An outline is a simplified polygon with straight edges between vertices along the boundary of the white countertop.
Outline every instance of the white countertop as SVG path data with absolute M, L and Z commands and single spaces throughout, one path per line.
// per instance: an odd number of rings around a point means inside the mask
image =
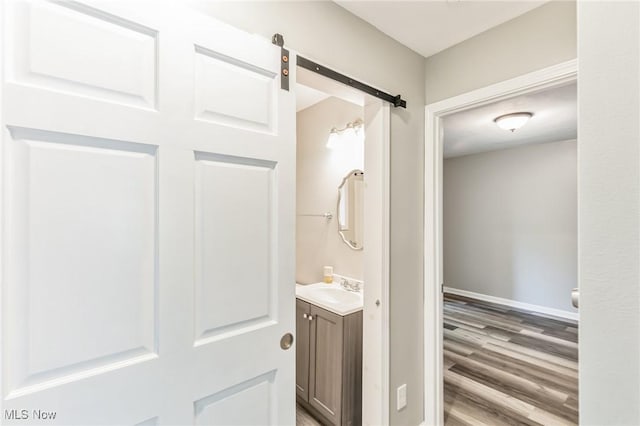
M 328 284 L 321 282 L 307 285 L 296 284 L 296 297 L 300 299 L 342 316 L 357 312 L 363 309 L 363 292 L 354 292 L 346 290 L 336 283 Z

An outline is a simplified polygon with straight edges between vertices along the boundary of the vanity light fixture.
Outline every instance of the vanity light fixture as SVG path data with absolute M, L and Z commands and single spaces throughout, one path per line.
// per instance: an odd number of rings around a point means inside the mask
M 360 119 L 356 119 L 355 121 L 347 123 L 343 129 L 332 128 L 326 145 L 330 149 L 336 149 L 348 142 L 357 142 L 361 143 L 364 142 L 364 122 Z
M 503 115 L 498 117 L 493 120 L 499 128 L 506 130 L 513 132 L 518 129 L 525 125 L 533 115 L 532 113 L 528 112 L 517 112 Z
M 328 148 L 332 150 L 338 148 L 339 144 L 340 136 L 337 129 L 336 128 L 332 128 L 326 145 L 327 147 Z

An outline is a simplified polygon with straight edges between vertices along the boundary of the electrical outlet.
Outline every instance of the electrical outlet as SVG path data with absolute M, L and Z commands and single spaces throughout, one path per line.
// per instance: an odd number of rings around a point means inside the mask
M 405 407 L 407 403 L 406 400 L 406 393 L 407 387 L 405 383 L 397 388 L 397 409 L 398 411 Z

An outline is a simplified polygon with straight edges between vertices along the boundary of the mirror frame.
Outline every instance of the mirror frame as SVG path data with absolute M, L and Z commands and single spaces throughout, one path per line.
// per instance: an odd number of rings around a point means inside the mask
M 359 172 L 364 176 L 364 171 L 360 169 L 353 169 L 348 172 L 342 180 L 341 184 L 338 187 L 338 197 L 336 213 L 338 232 L 344 243 L 350 248 L 357 251 L 363 250 L 364 246 L 363 245 L 359 247 L 354 247 L 349 240 L 348 241 L 344 234 L 340 229 L 340 209 L 341 193 L 340 189 L 344 186 L 348 178 L 352 176 L 354 173 Z

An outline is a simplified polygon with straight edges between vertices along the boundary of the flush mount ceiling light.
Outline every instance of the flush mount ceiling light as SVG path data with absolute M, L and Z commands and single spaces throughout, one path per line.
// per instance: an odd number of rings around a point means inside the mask
M 499 128 L 506 130 L 513 132 L 518 129 L 525 125 L 533 115 L 532 113 L 528 112 L 519 112 L 517 113 L 512 113 L 503 115 L 498 117 L 493 120 Z
M 346 126 L 342 129 L 332 128 L 326 145 L 330 149 L 335 149 L 349 142 L 364 142 L 364 123 L 361 119 L 357 119 L 354 121 L 346 124 Z

